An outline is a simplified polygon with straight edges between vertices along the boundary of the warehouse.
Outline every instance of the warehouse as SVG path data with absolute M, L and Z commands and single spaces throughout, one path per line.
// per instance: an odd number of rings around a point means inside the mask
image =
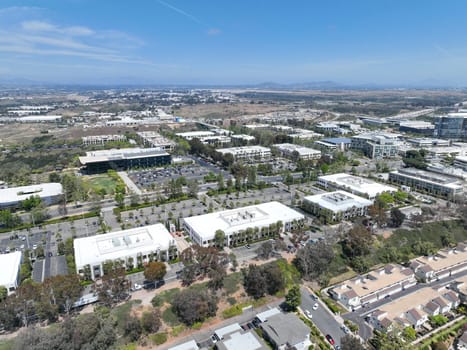
M 221 231 L 224 235 L 224 246 L 234 246 L 269 237 L 273 237 L 285 231 L 289 231 L 298 227 L 303 224 L 304 216 L 296 211 L 276 201 L 267 203 L 202 215 L 189 217 L 183 219 L 185 231 L 196 244 L 203 246 L 212 246 L 216 244 L 215 239 L 216 232 Z
M 121 260 L 127 268 L 129 265 L 138 266 L 153 260 L 167 261 L 176 258 L 177 254 L 177 249 L 175 240 L 162 223 L 148 226 L 94 236 L 75 239 L 73 243 L 74 247 L 76 268 L 79 275 L 87 275 L 94 280 L 103 275 L 103 262 Z

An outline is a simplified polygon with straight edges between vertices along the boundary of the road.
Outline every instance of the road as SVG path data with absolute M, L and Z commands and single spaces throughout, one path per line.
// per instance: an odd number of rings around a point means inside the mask
M 318 299 L 317 301 L 313 300 L 307 288 L 301 286 L 301 304 L 300 306 L 302 310 L 309 310 L 312 315 L 312 321 L 321 332 L 324 336 L 330 334 L 335 341 L 335 345 L 340 345 L 340 340 L 345 334 L 341 329 L 342 323 L 339 323 L 335 316 L 330 312 L 322 301 Z M 313 306 L 316 302 L 319 305 L 317 310 L 313 310 Z

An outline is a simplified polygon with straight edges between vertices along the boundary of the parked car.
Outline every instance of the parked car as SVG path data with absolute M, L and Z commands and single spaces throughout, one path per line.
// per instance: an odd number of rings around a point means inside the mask
M 312 315 L 310 311 L 309 310 L 305 310 L 305 315 L 310 319 L 312 319 Z
M 318 303 L 314 303 L 313 307 L 312 308 L 313 310 L 317 310 L 319 306 Z
M 346 334 L 349 334 L 350 333 L 350 329 L 345 325 L 342 325 L 341 327 L 342 331 Z
M 135 291 L 140 290 L 142 289 L 142 285 L 141 285 L 137 283 L 135 283 L 130 289 L 131 291 Z
M 331 345 L 334 345 L 335 343 L 335 342 L 331 335 L 327 334 L 326 337 L 326 338 Z

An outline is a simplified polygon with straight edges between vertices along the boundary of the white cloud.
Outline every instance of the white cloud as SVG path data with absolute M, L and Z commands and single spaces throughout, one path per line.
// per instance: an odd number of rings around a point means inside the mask
M 21 23 L 22 29 L 26 31 L 39 32 L 49 32 L 53 33 L 64 34 L 72 36 L 89 36 L 95 34 L 95 32 L 89 28 L 82 26 L 78 26 L 62 27 L 43 21 L 25 21 Z

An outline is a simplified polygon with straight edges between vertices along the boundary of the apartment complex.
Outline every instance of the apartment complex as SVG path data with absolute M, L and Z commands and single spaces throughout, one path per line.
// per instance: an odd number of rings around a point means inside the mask
M 212 246 L 216 244 L 215 239 L 216 231 L 222 231 L 224 234 L 224 246 L 234 246 L 257 240 L 266 237 L 272 237 L 280 233 L 299 227 L 303 224 L 304 216 L 296 211 L 278 202 L 269 202 L 266 203 L 235 209 L 184 218 L 183 221 L 185 231 L 195 243 L 201 246 Z
M 467 113 L 450 113 L 445 116 L 440 116 L 436 118 L 435 123 L 435 127 L 434 134 L 436 137 L 443 138 L 459 140 L 467 140 Z
M 385 298 L 416 284 L 415 274 L 411 269 L 395 264 L 391 264 L 377 270 L 372 271 L 365 275 L 356 277 L 334 287 L 329 290 L 329 294 L 336 300 L 349 309 L 357 309 L 366 305 Z
M 122 261 L 125 267 L 141 265 L 153 260 L 166 261 L 171 260 L 177 257 L 177 248 L 175 240 L 162 223 L 148 226 L 141 227 L 94 236 L 78 238 L 73 241 L 77 274 L 87 275 L 94 280 L 104 274 L 103 265 L 107 261 Z
M 457 178 L 450 176 L 413 168 L 403 168 L 389 173 L 389 182 L 410 187 L 410 190 L 425 193 L 442 198 L 451 199 L 463 193 L 463 184 Z
M 271 159 L 271 152 L 270 148 L 259 146 L 245 146 L 241 147 L 236 147 L 217 149 L 216 151 L 224 155 L 227 154 L 232 154 L 236 162 L 237 161 L 265 161 Z
M 351 149 L 363 151 L 364 155 L 372 159 L 377 159 L 392 158 L 396 156 L 398 152 L 399 147 L 399 143 L 398 139 L 399 135 L 395 134 L 381 133 L 368 133 L 359 135 L 351 137 Z
M 171 163 L 171 155 L 158 148 L 124 148 L 126 149 L 112 150 L 107 150 L 86 152 L 86 156 L 79 157 L 79 161 L 86 171 L 90 173 L 95 173 L 104 172 L 110 169 L 118 170 L 136 168 L 134 167 L 142 168 L 167 165 Z
M 394 187 L 379 183 L 369 179 L 351 175 L 344 173 L 340 173 L 336 174 L 328 175 L 318 177 L 318 181 L 317 184 L 326 189 L 342 190 L 371 199 L 374 199 L 378 195 L 385 192 L 393 193 L 398 190 Z
M 287 143 L 277 144 L 273 145 L 280 153 L 284 157 L 293 159 L 308 160 L 317 160 L 321 158 L 321 151 L 306 147 L 298 145 Z
M 336 191 L 334 192 L 326 193 L 309 196 L 304 197 L 302 207 L 304 210 L 322 219 L 326 223 L 332 223 L 348 219 L 359 216 L 367 215 L 368 207 L 372 205 L 373 201 L 366 199 L 344 191 Z

